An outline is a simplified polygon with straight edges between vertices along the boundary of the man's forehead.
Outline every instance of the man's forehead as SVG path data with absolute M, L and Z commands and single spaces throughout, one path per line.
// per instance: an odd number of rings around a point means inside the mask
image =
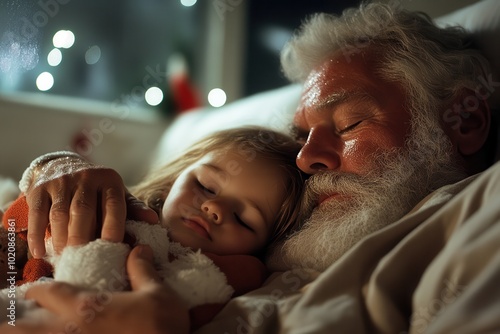
M 337 55 L 324 61 L 318 66 L 311 71 L 304 84 L 297 110 L 308 109 L 313 108 L 320 109 L 324 106 L 329 106 L 338 102 L 355 97 L 363 98 L 376 95 L 375 91 L 379 90 L 381 84 L 387 83 L 376 72 L 376 60 L 370 58 L 372 54 L 377 59 L 377 54 L 374 50 L 368 51 L 354 55 L 347 60 L 341 55 Z
M 339 98 L 346 95 L 349 90 L 356 90 L 358 86 L 357 82 L 363 79 L 359 70 L 360 65 L 356 66 L 348 64 L 344 64 L 336 59 L 331 59 L 312 71 L 305 81 L 299 102 L 299 107 L 307 108 L 323 104 L 325 99 Z

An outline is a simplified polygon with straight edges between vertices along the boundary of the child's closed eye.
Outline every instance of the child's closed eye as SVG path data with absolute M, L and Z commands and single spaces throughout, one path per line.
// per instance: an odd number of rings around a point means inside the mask
M 214 195 L 216 194 L 215 190 L 211 189 L 210 187 L 206 186 L 201 182 L 198 179 L 197 181 L 197 185 L 207 194 Z
M 252 227 L 247 224 L 242 220 L 240 216 L 235 213 L 234 214 L 235 218 L 238 223 L 244 227 L 251 231 L 254 231 Z

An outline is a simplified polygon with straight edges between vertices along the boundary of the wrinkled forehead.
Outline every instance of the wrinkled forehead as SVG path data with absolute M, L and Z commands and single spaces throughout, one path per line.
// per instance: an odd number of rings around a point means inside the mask
M 325 94 L 325 90 L 332 90 L 339 92 L 357 89 L 361 86 L 369 86 L 379 84 L 382 79 L 378 72 L 378 65 L 381 58 L 380 52 L 373 48 L 368 49 L 358 53 L 345 54 L 341 51 L 336 53 L 322 62 L 311 71 L 304 83 L 300 103 L 306 106 L 314 105 Z
M 385 96 L 389 92 L 393 92 L 400 96 L 406 96 L 404 85 L 400 82 L 390 81 L 384 77 L 382 73 L 383 65 L 383 53 L 377 48 L 368 48 L 360 52 L 346 55 L 340 52 L 322 62 L 311 71 L 304 83 L 301 96 L 297 110 L 312 109 L 325 104 L 328 100 L 333 98 L 337 99 L 342 96 L 353 95 L 364 96 Z

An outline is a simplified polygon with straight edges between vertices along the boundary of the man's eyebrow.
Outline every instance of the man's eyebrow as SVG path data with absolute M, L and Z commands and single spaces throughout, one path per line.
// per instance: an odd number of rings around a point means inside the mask
M 294 123 L 290 123 L 288 126 L 288 133 L 292 138 L 296 138 L 300 130 L 296 124 Z
M 374 101 L 375 99 L 371 95 L 364 91 L 360 90 L 353 91 L 342 91 L 333 93 L 328 96 L 313 107 L 316 110 L 322 110 L 331 108 L 339 105 L 348 101 L 353 101 L 351 100 L 360 101 Z
M 292 123 L 289 128 L 289 135 L 296 140 L 300 140 L 306 138 L 308 135 L 309 130 L 305 130 L 301 128 L 297 125 L 293 123 Z
M 329 110 L 343 103 L 350 101 L 362 102 L 365 101 L 376 101 L 374 97 L 365 91 L 361 90 L 353 90 L 347 91 L 341 91 L 335 92 L 331 94 L 313 106 L 312 109 L 319 112 L 325 110 Z M 309 130 L 303 129 L 296 124 L 292 123 L 289 129 L 289 134 L 297 141 L 306 139 L 308 136 Z

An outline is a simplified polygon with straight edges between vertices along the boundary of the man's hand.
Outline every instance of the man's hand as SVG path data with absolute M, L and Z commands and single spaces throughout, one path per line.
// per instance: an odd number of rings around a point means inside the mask
M 126 211 L 126 204 L 125 199 L 126 189 L 121 178 L 117 172 L 112 169 L 91 166 L 85 168 L 44 180 L 43 174 L 37 178 L 44 182 L 37 181 L 25 195 L 29 206 L 28 227 L 28 244 L 34 256 L 38 258 L 45 254 L 44 239 L 46 227 L 50 224 L 54 248 L 58 252 L 67 245 L 76 245 L 85 243 L 96 238 L 96 230 L 102 216 L 102 228 L 101 237 L 111 241 L 119 241 L 123 240 Z
M 118 242 L 123 240 L 125 229 L 124 225 L 128 209 L 131 213 L 130 218 L 154 223 L 158 222 L 158 217 L 154 211 L 143 204 L 128 193 L 121 177 L 115 170 L 94 165 L 85 162 L 80 164 L 75 168 L 67 168 L 62 161 L 60 166 L 57 161 L 49 162 L 51 169 L 45 169 L 38 173 L 36 180 L 25 194 L 29 208 L 28 225 L 28 245 L 35 258 L 42 258 L 45 253 L 45 245 L 44 241 L 46 228 L 50 224 L 53 245 L 56 252 L 60 252 L 66 245 L 73 245 L 84 244 L 98 237 L 111 241 Z
M 171 333 L 181 334 L 189 332 L 189 319 L 188 310 L 174 291 L 164 284 L 162 284 L 152 264 L 152 252 L 148 246 L 140 246 L 133 249 L 127 261 L 127 267 L 133 291 L 112 293 L 106 292 L 95 292 L 75 287 L 65 283 L 57 283 L 45 284 L 31 288 L 27 293 L 26 297 L 34 300 L 39 304 L 57 315 L 57 320 L 52 319 L 44 324 L 35 324 L 29 321 L 17 320 L 15 327 L 7 325 L 0 326 L 0 333 L 23 333 L 38 334 L 52 332 L 56 333 L 62 331 L 84 333 L 140 333 L 144 334 Z

